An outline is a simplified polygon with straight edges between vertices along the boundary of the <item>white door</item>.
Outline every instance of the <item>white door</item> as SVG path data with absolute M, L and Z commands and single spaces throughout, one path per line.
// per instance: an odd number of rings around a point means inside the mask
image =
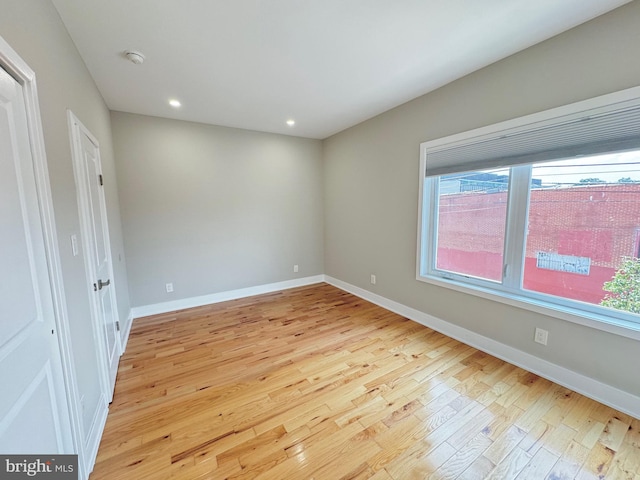
M 53 301 L 38 194 L 22 87 L 4 70 L 0 68 L 0 360 L 0 452 L 21 454 L 71 453 L 72 441 Z
M 81 223 L 87 275 L 94 300 L 93 310 L 94 320 L 103 339 L 105 362 L 107 370 L 107 398 L 112 399 L 120 353 L 120 339 L 111 258 L 109 234 L 99 148 L 98 142 L 71 112 L 68 112 L 73 146 L 74 166 L 81 219 Z

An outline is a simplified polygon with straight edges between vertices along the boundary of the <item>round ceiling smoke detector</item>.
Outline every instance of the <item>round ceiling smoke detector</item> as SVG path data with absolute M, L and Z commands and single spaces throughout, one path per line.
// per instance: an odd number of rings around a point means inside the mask
M 124 53 L 127 59 L 131 61 L 133 63 L 137 65 L 141 64 L 145 61 L 145 56 L 141 53 L 137 51 L 126 51 Z

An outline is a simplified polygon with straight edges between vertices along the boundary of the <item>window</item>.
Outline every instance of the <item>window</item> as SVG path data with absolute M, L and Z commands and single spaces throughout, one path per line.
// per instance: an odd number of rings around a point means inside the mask
M 527 307 L 534 306 L 569 320 L 579 317 L 640 331 L 640 262 L 638 258 L 640 221 L 640 88 L 630 90 L 421 145 L 421 182 L 422 196 L 419 222 L 418 279 Z
M 437 177 L 438 186 L 436 240 L 435 268 L 440 271 L 447 272 L 498 282 L 502 279 L 502 266 L 504 262 L 504 247 L 509 179 L 509 170 L 485 170 Z

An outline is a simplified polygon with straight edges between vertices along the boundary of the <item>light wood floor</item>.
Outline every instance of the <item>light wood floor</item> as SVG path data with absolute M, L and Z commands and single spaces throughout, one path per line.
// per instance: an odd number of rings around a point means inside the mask
M 485 479 L 640 479 L 640 421 L 325 284 L 296 289 L 136 320 L 125 355 L 121 359 L 115 395 L 91 480 L 196 479 L 409 479 L 442 478 Z

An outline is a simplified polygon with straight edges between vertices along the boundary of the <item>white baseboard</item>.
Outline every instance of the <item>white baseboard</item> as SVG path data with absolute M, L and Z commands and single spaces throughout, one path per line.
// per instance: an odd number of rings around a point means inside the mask
M 577 392 L 636 418 L 640 418 L 640 397 L 517 349 L 451 323 L 327 275 L 318 275 L 304 278 L 240 289 L 139 307 L 132 308 L 130 316 L 132 319 L 231 300 L 318 283 L 325 282 L 448 336 Z M 130 320 L 125 338 L 124 347 L 128 338 L 132 322 Z
M 252 296 L 323 282 L 324 280 L 324 274 L 314 276 L 245 288 L 189 298 L 132 308 L 131 315 L 133 319 L 185 309 L 207 305 Z
M 407 318 L 494 356 L 554 382 L 636 418 L 640 418 L 640 397 L 550 362 L 448 322 L 381 296 L 361 288 L 325 275 L 325 282 Z
M 130 334 L 133 322 L 133 310 L 130 310 L 124 330 L 121 333 L 121 355 L 125 352 L 128 341 Z

